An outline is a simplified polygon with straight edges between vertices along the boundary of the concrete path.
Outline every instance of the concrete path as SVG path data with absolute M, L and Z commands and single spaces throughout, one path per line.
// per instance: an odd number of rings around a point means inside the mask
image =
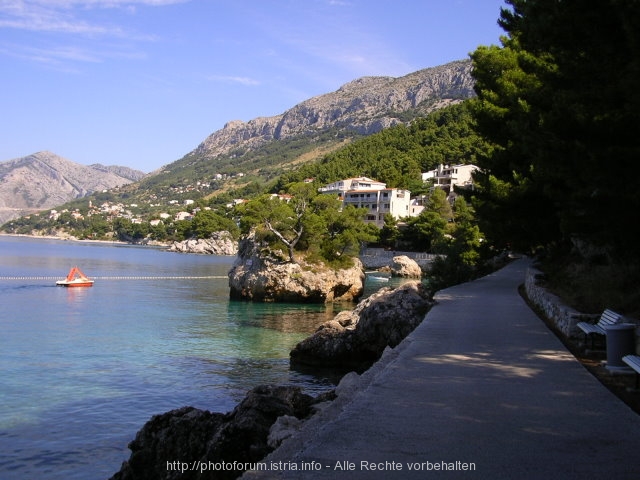
M 516 291 L 523 282 L 528 260 L 522 259 L 487 277 L 441 291 L 436 298 L 438 302 L 427 315 L 423 322 L 408 338 L 361 378 L 359 388 L 349 394 L 349 387 L 325 410 L 308 422 L 300 433 L 287 441 L 264 461 L 269 471 L 246 472 L 244 479 L 366 479 L 443 478 L 496 479 L 640 479 L 640 418 L 585 370 L 527 306 Z

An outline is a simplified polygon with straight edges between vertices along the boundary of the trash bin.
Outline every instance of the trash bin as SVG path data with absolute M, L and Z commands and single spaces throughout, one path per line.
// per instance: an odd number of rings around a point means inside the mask
M 636 325 L 629 323 L 612 324 L 604 327 L 606 331 L 606 343 L 607 355 L 606 368 L 613 372 L 631 372 L 632 370 L 622 361 L 622 357 L 626 355 L 635 353 L 635 333 Z

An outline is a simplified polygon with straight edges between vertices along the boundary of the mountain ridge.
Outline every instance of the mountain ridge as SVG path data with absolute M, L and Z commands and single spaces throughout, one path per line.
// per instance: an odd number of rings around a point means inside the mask
M 406 125 L 437 110 L 475 96 L 471 60 L 457 60 L 440 66 L 427 68 L 399 77 L 361 77 L 344 84 L 335 91 L 307 99 L 278 115 L 267 117 L 257 117 L 248 121 L 230 120 L 222 128 L 211 133 L 194 149 L 181 158 L 154 171 L 140 183 L 128 188 L 128 193 L 143 201 L 153 198 L 165 200 L 197 184 L 201 194 L 207 196 L 221 190 L 236 189 L 251 184 L 268 182 L 302 164 L 320 160 L 329 152 L 345 146 L 357 139 L 400 124 Z
M 83 197 L 93 192 L 110 189 L 140 180 L 146 174 L 128 167 L 95 165 L 89 166 L 78 164 L 48 151 L 41 151 L 27 156 L 0 162 L 0 224 L 20 216 L 58 206 L 76 198 Z
M 298 104 L 279 115 L 255 118 L 246 122 L 235 120 L 227 122 L 223 128 L 212 133 L 190 154 L 201 158 L 213 158 L 230 152 L 234 148 L 255 148 L 273 140 L 281 140 L 304 134 L 313 134 L 331 127 L 341 127 L 360 135 L 368 135 L 402 122 L 401 113 L 411 109 L 419 109 L 426 114 L 454 101 L 474 95 L 470 60 L 458 60 L 444 65 L 420 70 L 401 77 L 362 77 L 344 84 L 337 91 L 313 97 Z

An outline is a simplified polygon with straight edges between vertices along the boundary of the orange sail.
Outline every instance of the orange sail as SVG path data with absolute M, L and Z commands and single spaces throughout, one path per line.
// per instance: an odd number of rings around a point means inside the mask
M 75 265 L 70 271 L 65 280 L 56 281 L 56 285 L 70 287 L 88 287 L 93 286 L 94 281 L 90 279 Z

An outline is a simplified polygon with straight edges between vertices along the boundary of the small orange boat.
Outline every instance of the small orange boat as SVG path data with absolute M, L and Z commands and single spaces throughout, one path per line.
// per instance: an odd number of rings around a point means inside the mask
M 58 286 L 73 287 L 90 287 L 94 285 L 94 280 L 89 279 L 76 265 L 70 271 L 66 278 L 66 279 L 57 281 L 56 284 Z

